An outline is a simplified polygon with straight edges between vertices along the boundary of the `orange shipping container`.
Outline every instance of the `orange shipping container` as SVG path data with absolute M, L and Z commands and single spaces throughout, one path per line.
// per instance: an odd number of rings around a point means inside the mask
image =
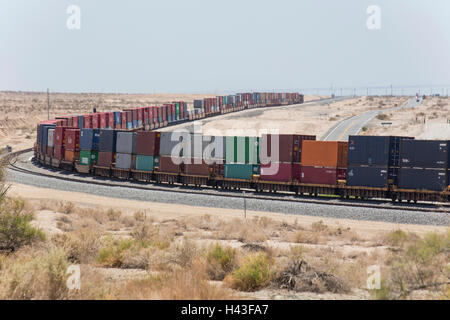
M 75 160 L 79 159 L 79 152 L 69 151 L 71 150 L 66 150 L 64 156 L 64 160 L 69 162 L 73 162 Z
M 302 151 L 301 162 L 303 166 L 311 166 L 334 167 L 339 167 L 343 168 L 347 167 L 348 144 L 347 142 L 329 141 L 325 141 L 303 140 L 302 145 Z

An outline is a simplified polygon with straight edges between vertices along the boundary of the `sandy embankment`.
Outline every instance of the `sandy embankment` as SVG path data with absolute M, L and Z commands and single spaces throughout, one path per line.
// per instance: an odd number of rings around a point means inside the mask
M 130 200 L 118 199 L 73 192 L 45 189 L 14 183 L 9 192 L 9 196 L 18 196 L 31 201 L 40 201 L 44 200 L 61 201 L 69 201 L 81 206 L 103 209 L 113 208 L 121 210 L 125 214 L 131 215 L 138 210 L 147 210 L 149 216 L 159 219 L 170 219 L 199 217 L 207 214 L 213 217 L 219 218 L 224 220 L 238 218 L 243 218 L 244 215 L 242 210 L 203 207 L 149 202 Z M 403 224 L 399 224 L 382 222 L 360 221 L 346 219 L 322 218 L 303 215 L 292 215 L 281 213 L 274 213 L 254 211 L 247 211 L 247 216 L 249 220 L 254 216 L 267 217 L 279 221 L 285 221 L 289 223 L 293 223 L 297 220 L 297 224 L 306 228 L 313 223 L 321 220 L 326 224 L 330 226 L 337 226 L 350 228 L 357 233 L 366 237 L 375 236 L 384 232 L 389 232 L 400 228 L 405 231 L 414 232 L 418 234 L 424 234 L 428 232 L 445 232 L 446 227 Z M 48 217 L 44 216 L 42 223 L 46 223 Z

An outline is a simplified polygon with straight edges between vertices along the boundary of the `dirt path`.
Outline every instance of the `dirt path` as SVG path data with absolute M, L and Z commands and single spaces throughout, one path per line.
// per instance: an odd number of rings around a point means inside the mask
M 183 217 L 199 217 L 207 214 L 224 219 L 244 218 L 242 210 L 224 209 L 214 209 L 203 207 L 166 204 L 140 201 L 117 199 L 72 192 L 43 189 L 14 183 L 10 190 L 9 195 L 18 196 L 31 201 L 43 201 L 47 200 L 58 201 L 69 201 L 81 206 L 94 207 L 105 209 L 112 208 L 121 210 L 125 214 L 132 214 L 138 210 L 147 210 L 149 216 L 152 216 L 158 219 L 173 219 Z M 359 234 L 367 236 L 374 236 L 382 232 L 387 232 L 401 228 L 403 230 L 423 234 L 430 232 L 443 232 L 448 228 L 446 227 L 398 224 L 381 222 L 357 221 L 345 219 L 323 218 L 314 217 L 303 215 L 289 215 L 281 213 L 271 213 L 255 211 L 250 211 L 246 213 L 249 219 L 255 216 L 264 216 L 279 221 L 284 221 L 294 223 L 296 220 L 299 225 L 309 226 L 313 223 L 321 220 L 328 225 L 350 228 Z M 49 217 L 44 214 L 43 220 Z

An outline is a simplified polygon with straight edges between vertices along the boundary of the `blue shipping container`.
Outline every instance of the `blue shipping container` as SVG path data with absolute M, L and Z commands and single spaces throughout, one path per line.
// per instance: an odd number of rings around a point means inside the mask
M 86 151 L 98 151 L 99 149 L 99 129 L 95 129 L 86 128 L 82 129 L 81 128 L 80 137 L 80 149 Z
M 119 111 L 114 111 L 114 123 L 115 125 L 120 124 L 121 124 L 121 112 Z

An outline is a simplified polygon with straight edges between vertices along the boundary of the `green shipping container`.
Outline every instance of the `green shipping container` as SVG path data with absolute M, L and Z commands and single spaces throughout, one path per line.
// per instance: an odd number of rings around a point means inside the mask
M 180 118 L 180 104 L 178 103 L 174 104 L 176 105 L 176 111 L 175 109 L 176 113 L 176 120 L 179 120 Z
M 159 157 L 150 156 L 138 155 L 137 154 L 136 161 L 136 170 L 143 171 L 153 171 L 156 166 L 157 168 L 159 161 Z
M 249 180 L 251 179 L 253 175 L 259 175 L 260 173 L 260 166 L 258 165 L 246 164 L 225 164 L 225 178 L 242 179 Z
M 92 165 L 96 163 L 98 159 L 98 152 L 96 151 L 80 151 L 80 158 L 79 160 L 81 165 Z
M 226 137 L 226 163 L 235 163 L 256 164 L 260 164 L 259 153 L 259 137 Z

